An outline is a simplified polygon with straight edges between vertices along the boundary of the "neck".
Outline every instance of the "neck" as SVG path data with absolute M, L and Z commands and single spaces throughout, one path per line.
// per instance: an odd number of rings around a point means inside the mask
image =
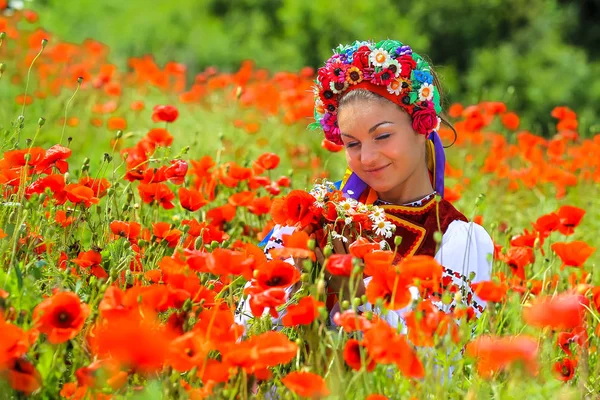
M 380 200 L 390 203 L 398 205 L 404 204 L 416 201 L 432 193 L 434 190 L 429 178 L 427 170 L 425 168 L 425 173 L 414 174 L 401 184 L 386 192 L 379 192 L 377 193 Z

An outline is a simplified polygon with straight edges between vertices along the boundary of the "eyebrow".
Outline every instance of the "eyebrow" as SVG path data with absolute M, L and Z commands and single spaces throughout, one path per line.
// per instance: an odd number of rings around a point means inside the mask
M 394 124 L 393 122 L 389 121 L 381 121 L 370 128 L 368 132 L 369 132 L 369 134 L 373 132 L 380 126 L 386 124 Z M 349 137 L 354 138 L 353 136 L 345 133 L 341 133 L 342 136 L 346 136 Z

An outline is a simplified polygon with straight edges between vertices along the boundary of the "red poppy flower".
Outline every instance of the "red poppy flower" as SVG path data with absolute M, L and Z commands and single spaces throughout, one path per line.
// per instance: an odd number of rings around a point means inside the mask
M 316 220 L 316 216 L 313 210 L 315 199 L 312 195 L 304 191 L 298 190 L 293 190 L 286 197 L 275 199 L 272 204 L 271 213 L 274 222 L 281 225 L 300 225 L 300 227 L 305 227 Z
M 282 288 L 286 288 L 298 282 L 300 278 L 300 273 L 296 267 L 284 261 L 276 260 L 271 260 L 257 267 L 254 274 L 255 274 L 257 284 L 264 289 L 277 287 Z
M 256 215 L 264 215 L 269 213 L 271 208 L 272 202 L 269 196 L 264 196 L 257 198 L 253 199 L 251 203 L 247 207 L 250 212 Z
M 226 204 L 220 207 L 216 207 L 208 211 L 206 215 L 206 219 L 212 224 L 220 227 L 223 223 L 232 221 L 236 214 L 236 208 L 230 204 Z
M 404 315 L 408 331 L 408 338 L 413 345 L 418 346 L 424 346 L 433 347 L 436 343 L 435 341 L 436 337 L 442 337 L 450 330 L 454 342 L 458 342 L 458 327 L 449 314 L 447 315 L 429 301 L 425 300 L 418 304 L 416 308 Z
M 437 291 L 437 289 L 442 278 L 443 268 L 433 257 L 425 255 L 415 255 L 417 256 L 407 257 L 402 260 L 398 266 L 401 275 L 404 279 L 415 282 L 417 281 L 420 288 Z
M 106 194 L 107 190 L 111 185 L 106 178 L 101 178 L 95 179 L 88 176 L 84 176 L 79 179 L 79 184 L 86 186 L 93 190 L 95 196 L 101 198 Z
M 88 250 L 90 251 L 80 252 L 77 258 L 71 261 L 76 264 L 82 268 L 89 269 L 91 274 L 99 278 L 103 279 L 108 278 L 108 274 L 101 265 L 102 257 L 100 253 L 93 250 Z
M 109 226 L 113 234 L 118 236 L 125 237 L 130 240 L 136 240 L 140 234 L 141 230 L 141 225 L 136 222 L 132 222 L 120 221 L 116 220 L 111 222 Z
M 274 318 L 280 317 L 276 308 L 284 304 L 287 300 L 287 294 L 283 288 L 277 287 L 267 289 L 251 286 L 244 289 L 244 295 L 250 295 L 249 299 L 248 299 L 251 312 L 255 317 L 259 318 L 263 316 L 264 311 L 268 308 L 270 315 Z
M 59 196 L 64 198 L 64 194 L 61 196 L 64 190 L 65 186 L 65 182 L 64 175 L 57 174 L 53 174 L 38 179 L 29 185 L 26 189 L 25 194 L 27 198 L 34 194 L 40 194 L 45 192 L 48 187 L 55 197 Z
M 291 257 L 302 259 L 309 258 L 314 261 L 316 258 L 314 252 L 308 249 L 308 245 L 309 237 L 307 233 L 303 231 L 295 231 L 292 235 L 282 234 L 283 247 L 270 249 L 269 254 L 275 259 L 285 260 Z
M 586 212 L 586 211 L 580 208 L 566 205 L 559 208 L 557 212 L 560 222 L 558 229 L 562 234 L 566 235 L 570 235 L 574 232 L 574 228 L 578 226 Z
M 223 166 L 227 171 L 226 175 L 231 178 L 235 180 L 245 180 L 249 179 L 252 175 L 252 170 L 249 168 L 242 167 L 235 163 L 230 163 Z
M 13 389 L 26 395 L 30 395 L 34 392 L 41 388 L 42 383 L 42 379 L 40 374 L 32 363 L 23 358 L 14 358 L 8 365 L 6 370 L 0 372 L 0 376 L 4 375 Z
M 560 294 L 553 297 L 540 297 L 530 306 L 524 308 L 523 313 L 523 318 L 526 323 L 533 326 L 542 327 L 548 326 L 556 329 L 567 330 L 581 327 L 585 320 L 586 307 L 590 304 L 585 296 L 574 294 Z
M 57 144 L 47 149 L 44 158 L 36 165 L 35 172 L 39 174 L 42 173 L 49 173 L 52 167 L 56 167 L 61 174 L 64 174 L 68 169 L 68 164 L 65 160 L 72 155 L 72 150 L 59 144 Z
M 26 164 L 30 166 L 37 166 L 45 158 L 46 150 L 40 147 L 32 147 L 34 148 L 20 149 L 8 151 L 3 154 L 4 160 L 8 168 L 12 168 L 25 166 Z M 26 160 L 26 155 L 29 155 L 29 161 Z
M 22 356 L 27 353 L 32 341 L 30 335 L 18 327 L 5 321 L 4 316 L 0 312 L 0 331 L 2 335 L 2 341 L 0 341 L 0 371 L 5 368 L 13 360 Z
M 520 246 L 518 247 L 512 247 L 508 249 L 506 255 L 500 253 L 499 258 L 506 263 L 511 269 L 514 275 L 518 277 L 523 280 L 527 279 L 526 278 L 525 267 L 535 261 L 535 257 L 534 253 L 533 248 L 529 247 Z
M 178 194 L 181 206 L 185 209 L 189 211 L 194 212 L 198 210 L 208 203 L 208 202 L 204 197 L 202 193 L 194 189 L 188 189 L 181 187 L 178 189 Z
M 374 251 L 380 250 L 380 246 L 378 243 L 372 242 L 365 238 L 360 235 L 354 242 L 349 245 L 350 254 L 351 254 L 355 257 L 362 259 L 366 256 L 365 255 Z
M 318 308 L 324 306 L 323 302 L 316 301 L 311 295 L 304 297 L 299 301 L 297 305 L 292 305 L 288 306 L 286 314 L 282 317 L 282 322 L 284 326 L 290 326 L 307 325 L 313 322 L 318 316 Z
M 299 372 L 295 371 L 290 373 L 280 381 L 291 391 L 301 397 L 318 398 L 328 396 L 330 393 L 323 378 L 320 376 L 310 372 Z
M 576 368 L 578 363 L 576 359 L 570 358 L 564 358 L 563 360 L 555 362 L 553 366 L 553 371 L 558 379 L 565 382 L 570 381 L 574 377 Z
M 183 183 L 188 170 L 188 163 L 185 161 L 180 159 L 176 159 L 171 161 L 169 166 L 164 169 L 164 174 L 165 178 L 175 185 L 179 185 Z
M 342 151 L 344 147 L 343 144 L 336 144 L 326 139 L 323 139 L 321 143 L 322 148 L 331 152 L 337 152 Z
M 177 108 L 171 105 L 158 105 L 153 108 L 152 118 L 154 122 L 164 121 L 163 122 L 171 123 L 175 121 L 179 115 Z
M 354 339 L 349 339 L 346 343 L 344 348 L 343 355 L 346 364 L 356 371 L 360 371 L 366 362 L 365 370 L 369 372 L 375 369 L 376 365 L 377 365 L 376 361 L 369 356 L 367 351 L 358 340 Z M 364 354 L 365 355 L 361 357 L 361 348 Z M 363 362 L 363 357 L 364 357 L 365 362 Z
M 412 297 L 408 287 L 411 282 L 402 278 L 394 268 L 388 266 L 387 270 L 382 270 L 376 271 L 376 273 L 366 287 L 366 295 L 369 302 L 373 304 L 377 303 L 378 299 L 382 300 L 385 307 L 391 310 L 401 309 L 410 303 Z
M 72 224 L 74 220 L 73 216 L 69 215 L 63 210 L 58 210 L 55 215 L 55 222 L 61 226 L 66 227 Z
M 349 333 L 357 331 L 364 331 L 368 329 L 372 326 L 372 322 L 363 316 L 358 314 L 352 310 L 348 310 L 343 313 L 339 313 L 339 312 L 334 315 L 334 321 L 337 326 L 341 326 L 345 332 Z M 376 321 L 374 319 L 373 323 Z
M 353 261 L 354 257 L 350 254 L 332 254 L 326 261 L 325 267 L 330 274 L 339 276 L 350 277 L 352 273 L 353 267 Z
M 75 204 L 84 203 L 85 207 L 89 207 L 93 204 L 97 204 L 100 199 L 94 196 L 94 191 L 87 187 L 80 184 L 70 184 L 65 186 L 65 190 L 67 199 Z
M 466 346 L 466 354 L 477 359 L 477 370 L 480 375 L 485 378 L 491 378 L 495 373 L 506 369 L 516 362 L 520 361 L 524 362 L 526 368 L 531 374 L 536 375 L 538 367 L 536 359 L 538 351 L 538 345 L 536 339 L 526 336 L 503 337 L 489 336 L 480 336 Z
M 563 263 L 560 269 L 564 269 L 565 266 L 581 267 L 594 252 L 596 248 L 589 246 L 585 241 L 574 241 L 569 243 L 561 242 L 556 242 L 551 245 L 552 250 L 556 253 Z
M 367 276 L 371 276 L 375 275 L 379 271 L 384 271 L 391 267 L 392 263 L 394 259 L 394 252 L 390 251 L 377 250 L 367 254 L 365 254 L 364 259 L 365 264 L 364 275 Z
M 238 192 L 231 195 L 228 199 L 229 204 L 236 207 L 243 206 L 248 206 L 250 203 L 254 198 L 256 194 L 252 191 L 241 191 L 243 192 Z
M 558 333 L 557 338 L 557 343 L 560 348 L 569 356 L 573 355 L 571 348 L 571 344 L 575 343 L 581 346 L 585 343 L 587 339 L 587 335 L 585 330 L 576 330 L 572 332 L 562 332 Z
M 172 192 L 166 184 L 162 183 L 150 183 L 148 184 L 140 184 L 138 187 L 138 191 L 144 203 L 151 204 L 155 202 L 161 206 L 166 209 L 171 209 L 175 207 L 172 201 L 175 197 L 174 193 Z
M 88 306 L 81 302 L 80 298 L 73 292 L 60 292 L 46 299 L 36 306 L 33 312 L 33 318 L 36 327 L 41 333 L 45 333 L 49 342 L 53 344 L 62 343 L 74 338 L 81 330 L 90 311 Z
M 193 332 L 188 332 L 174 339 L 170 347 L 168 362 L 175 370 L 182 372 L 186 372 L 195 367 L 201 367 L 208 358 L 209 351 L 213 350 L 208 342 L 202 337 Z
M 506 298 L 507 292 L 509 288 L 507 284 L 503 282 L 487 281 L 484 281 L 471 284 L 471 287 L 475 293 L 484 301 L 497 302 L 503 302 Z
M 151 147 L 147 153 L 154 153 L 154 147 L 157 146 L 167 147 L 171 145 L 173 141 L 173 137 L 166 129 L 160 128 L 154 128 L 149 131 L 144 138 L 148 143 Z
M 169 247 L 174 248 L 179 241 L 183 232 L 178 229 L 173 229 L 169 223 L 165 222 L 159 222 L 157 223 L 152 223 L 153 231 L 153 235 L 157 238 L 157 242 L 161 242 L 163 240 L 167 242 Z
M 265 153 L 260 155 L 254 163 L 254 167 L 258 170 L 255 173 L 260 174 L 266 170 L 271 170 L 276 168 L 279 164 L 280 158 L 277 154 L 273 153 Z
M 108 358 L 103 360 L 96 360 L 87 366 L 77 369 L 75 373 L 76 378 L 79 385 L 97 389 L 101 389 L 106 384 L 116 390 L 125 384 L 128 376 L 126 372 L 120 370 L 118 364 Z

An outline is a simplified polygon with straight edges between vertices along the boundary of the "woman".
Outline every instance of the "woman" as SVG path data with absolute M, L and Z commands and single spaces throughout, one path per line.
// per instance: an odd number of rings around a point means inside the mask
M 472 307 L 475 315 L 479 316 L 486 304 L 471 291 L 469 284 L 490 279 L 491 266 L 494 247 L 491 238 L 481 226 L 471 222 L 443 198 L 445 157 L 443 147 L 437 131 L 441 121 L 441 95 L 439 83 L 428 63 L 408 46 L 394 40 L 386 40 L 378 43 L 358 42 L 337 48 L 334 54 L 318 72 L 315 89 L 315 118 L 328 140 L 344 146 L 348 169 L 340 186 L 345 195 L 363 203 L 380 205 L 385 210 L 387 219 L 395 225 L 395 236 L 389 240 L 391 246 L 396 248 L 398 259 L 414 255 L 432 255 L 444 268 L 445 283 L 452 283 L 464 289 L 463 301 Z M 277 226 L 266 241 L 265 252 L 282 245 L 282 235 L 292 233 L 295 228 Z M 328 292 L 347 294 L 350 292 L 347 277 L 328 276 Z M 383 317 L 395 327 L 402 322 L 403 309 L 388 313 Z M 333 248 L 334 253 L 348 253 L 348 244 L 336 238 Z M 358 286 L 356 296 L 363 295 L 368 278 Z M 324 263 L 323 250 L 316 248 L 315 252 L 319 263 Z M 454 304 L 442 307 L 441 302 L 436 304 L 447 311 L 453 308 Z M 435 241 L 437 231 L 441 232 L 441 241 Z M 365 304 L 362 309 L 373 309 L 372 304 Z

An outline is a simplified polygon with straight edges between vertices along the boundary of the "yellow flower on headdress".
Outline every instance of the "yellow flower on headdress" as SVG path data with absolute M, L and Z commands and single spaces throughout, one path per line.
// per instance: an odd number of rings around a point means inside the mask
M 386 50 L 382 49 L 375 49 L 373 50 L 372 50 L 369 56 L 369 60 L 372 65 L 378 67 L 383 67 L 387 64 L 389 63 L 391 57 L 390 56 Z
M 358 67 L 354 66 L 351 67 L 347 69 L 345 77 L 347 83 L 354 85 L 355 85 L 363 81 L 363 73 Z
M 434 86 L 428 83 L 423 83 L 420 89 L 419 90 L 419 100 L 422 101 L 430 101 L 433 99 L 435 87 Z

